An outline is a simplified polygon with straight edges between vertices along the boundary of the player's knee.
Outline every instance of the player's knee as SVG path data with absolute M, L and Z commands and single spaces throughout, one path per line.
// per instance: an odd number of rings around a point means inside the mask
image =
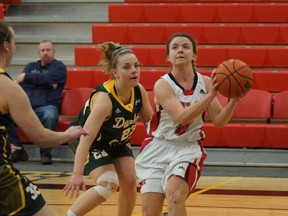
M 174 208 L 176 206 L 183 205 L 183 202 L 184 204 L 187 197 L 186 193 L 181 192 L 176 190 L 177 191 L 174 191 L 166 192 L 167 204 L 168 205 L 172 208 Z
M 114 192 L 116 192 L 119 186 L 119 182 L 118 177 L 116 172 L 112 171 L 106 171 L 100 175 L 97 180 L 97 186 L 94 187 L 94 188 L 100 196 L 107 200 Z

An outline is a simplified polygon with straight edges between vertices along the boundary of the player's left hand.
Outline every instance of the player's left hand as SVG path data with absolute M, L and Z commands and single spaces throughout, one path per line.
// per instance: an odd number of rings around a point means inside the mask
M 21 150 L 23 148 L 21 147 L 13 145 L 15 144 L 10 144 L 11 148 L 11 153 L 13 153 L 18 150 Z
M 82 189 L 84 192 L 86 189 L 86 184 L 85 186 L 83 175 L 73 173 L 72 177 L 71 178 L 68 183 L 67 183 L 63 189 L 63 190 L 65 193 L 65 198 L 67 195 L 68 197 L 70 192 L 70 199 L 71 198 L 75 197 L 74 196 L 78 197 L 79 195 L 79 191 Z

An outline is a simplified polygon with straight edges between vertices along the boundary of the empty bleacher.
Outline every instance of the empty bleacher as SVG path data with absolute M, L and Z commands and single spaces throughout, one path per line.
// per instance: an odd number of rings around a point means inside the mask
M 98 68 L 90 67 L 86 67 L 82 68 L 68 68 L 67 73 L 68 79 L 64 89 L 76 88 L 81 87 L 87 87 L 92 88 L 108 79 L 110 76 L 103 73 L 102 69 Z M 287 90 L 288 70 L 275 70 L 273 69 L 269 70 L 254 70 L 253 79 L 253 89 L 259 89 L 264 90 L 272 93 L 276 93 Z M 141 68 L 141 74 L 140 81 L 143 86 L 149 91 L 153 90 L 154 83 L 163 75 L 169 71 L 169 68 L 157 68 L 153 69 L 149 68 Z M 209 69 L 200 69 L 201 74 L 205 75 L 210 76 L 212 71 Z
M 288 44 L 288 24 L 254 23 L 244 25 L 239 23 L 215 23 L 211 24 L 209 23 L 204 25 L 199 23 L 174 23 L 170 24 L 164 23 L 132 23 L 128 24 L 120 23 L 95 23 L 92 27 L 92 41 L 96 44 L 100 43 L 106 40 L 117 41 L 124 44 L 164 44 L 169 36 L 177 32 L 185 32 L 191 34 L 196 39 L 199 44 L 226 44 L 239 45 L 243 44 L 247 45 L 252 44 L 250 45 L 265 44 L 263 45 L 271 44 L 275 45 L 280 44 Z
M 151 2 L 153 3 L 137 3 L 133 2 L 124 4 L 122 3 L 114 3 L 109 5 L 109 22 L 139 23 L 143 22 L 144 23 L 188 23 L 192 22 L 199 23 L 197 22 L 206 23 L 227 23 L 231 22 L 236 23 L 252 23 L 256 22 L 269 23 L 284 23 L 288 21 L 287 9 L 288 9 L 287 1 L 281 1 L 277 2 L 266 3 L 269 1 L 260 1 L 256 4 L 252 1 L 247 1 L 250 3 L 242 3 L 245 1 L 240 1 L 236 3 L 232 1 L 227 1 L 223 3 L 219 3 L 216 1 L 205 2 L 201 3 L 193 1 L 180 3 L 176 1 L 161 1 L 161 3 Z M 285 2 L 287 3 L 280 3 Z
M 239 45 L 235 46 L 223 45 L 222 46 L 208 45 L 198 47 L 198 55 L 196 63 L 198 67 L 216 67 L 223 61 L 229 59 L 240 59 L 245 62 L 251 67 L 256 68 L 288 68 L 288 46 L 251 46 Z M 170 63 L 166 60 L 165 53 L 165 46 L 161 45 L 129 45 L 128 47 L 134 51 L 143 67 L 168 67 Z M 75 46 L 75 66 L 97 66 L 99 62 L 101 54 L 99 47 L 86 45 Z

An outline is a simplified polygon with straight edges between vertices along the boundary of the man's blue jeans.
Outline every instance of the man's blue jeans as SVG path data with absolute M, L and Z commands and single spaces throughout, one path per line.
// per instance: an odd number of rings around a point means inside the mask
M 58 121 L 59 113 L 57 107 L 53 105 L 49 105 L 40 107 L 34 109 L 34 111 L 45 128 L 55 131 L 57 130 Z M 22 144 L 16 132 L 16 130 L 15 125 L 10 125 L 7 130 L 7 131 L 9 142 L 17 146 L 21 146 L 22 148 Z M 40 155 L 43 156 L 47 156 L 51 158 L 52 156 L 51 152 L 52 148 L 40 148 Z
M 57 130 L 58 120 L 59 113 L 57 108 L 53 105 L 46 105 L 48 106 L 44 106 L 36 108 L 34 110 L 39 119 L 45 128 L 55 131 Z M 40 155 L 43 156 L 47 156 L 51 158 L 52 156 L 51 152 L 52 148 L 40 148 Z

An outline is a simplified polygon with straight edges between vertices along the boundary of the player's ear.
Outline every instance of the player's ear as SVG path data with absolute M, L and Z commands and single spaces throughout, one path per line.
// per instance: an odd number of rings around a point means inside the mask
M 115 78 L 115 79 L 119 77 L 117 74 L 117 70 L 116 69 L 112 69 L 112 72 L 111 70 L 113 78 Z
M 193 53 L 193 60 L 196 61 L 197 61 L 197 57 L 198 57 L 197 53 Z
M 3 47 L 5 51 L 9 51 L 10 48 L 9 43 L 10 42 L 4 41 L 3 43 Z
M 166 60 L 167 62 L 171 62 L 169 54 L 166 55 Z

